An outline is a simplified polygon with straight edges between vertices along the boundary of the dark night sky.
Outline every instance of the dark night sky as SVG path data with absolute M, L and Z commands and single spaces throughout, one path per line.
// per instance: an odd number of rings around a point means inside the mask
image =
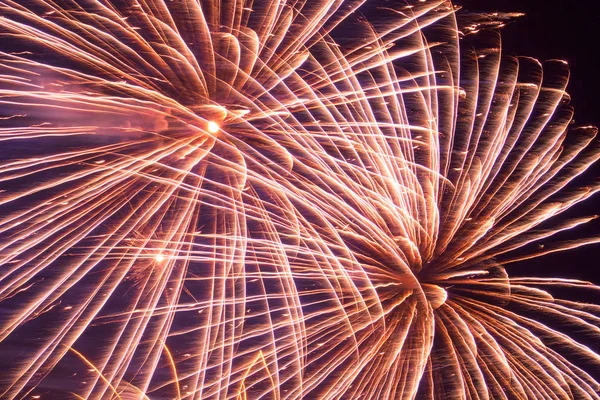
M 571 104 L 575 109 L 575 125 L 600 125 L 600 50 L 600 2 L 556 0 L 463 0 L 456 3 L 462 5 L 465 11 L 500 12 L 523 12 L 525 16 L 518 18 L 501 30 L 504 54 L 532 56 L 540 60 L 557 59 L 564 59 L 570 64 L 571 75 L 568 91 L 571 96 Z M 534 260 L 529 260 L 521 265 L 515 264 L 521 273 L 575 278 L 591 280 L 600 285 L 600 271 L 598 259 L 600 259 L 600 245 L 596 244 L 573 250 L 553 254 Z M 567 214 L 574 216 L 600 214 L 600 193 L 586 203 L 574 209 Z M 600 235 L 600 217 L 583 228 L 560 237 L 566 240 L 581 236 Z M 585 184 L 600 178 L 600 165 L 596 165 L 585 175 L 579 184 Z
M 576 112 L 577 123 L 597 125 L 600 120 L 598 111 L 600 103 L 597 95 L 600 91 L 600 80 L 598 76 L 600 69 L 600 42 L 600 2 L 552 0 L 463 0 L 456 3 L 463 5 L 465 10 L 476 11 L 522 12 L 526 15 L 517 19 L 502 30 L 502 34 L 504 51 L 509 54 L 533 56 L 541 60 L 558 58 L 567 60 L 571 67 L 571 79 L 569 89 Z

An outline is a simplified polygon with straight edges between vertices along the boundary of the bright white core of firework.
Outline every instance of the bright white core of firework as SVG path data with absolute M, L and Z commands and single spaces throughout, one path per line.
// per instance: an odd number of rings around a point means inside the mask
M 217 123 L 213 121 L 209 121 L 207 125 L 207 128 L 208 132 L 214 134 L 218 132 L 220 128 L 218 124 Z

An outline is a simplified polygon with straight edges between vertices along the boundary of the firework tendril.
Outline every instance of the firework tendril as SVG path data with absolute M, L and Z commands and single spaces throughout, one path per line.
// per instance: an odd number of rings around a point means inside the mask
M 599 399 L 599 383 L 591 371 L 600 366 L 600 355 L 588 344 L 600 338 L 600 305 L 577 300 L 599 298 L 600 288 L 592 283 L 563 278 L 525 277 L 505 268 L 519 261 L 599 241 L 596 237 L 561 241 L 548 239 L 595 217 L 555 218 L 599 190 L 598 183 L 579 188 L 570 183 L 600 158 L 595 127 L 573 128 L 567 93 L 567 63 L 502 56 L 497 31 L 484 25 L 497 26 L 505 14 L 458 23 L 461 11 L 445 0 L 389 2 L 381 9 L 361 0 L 0 0 L 0 398 L 170 399 L 295 399 L 445 399 Z

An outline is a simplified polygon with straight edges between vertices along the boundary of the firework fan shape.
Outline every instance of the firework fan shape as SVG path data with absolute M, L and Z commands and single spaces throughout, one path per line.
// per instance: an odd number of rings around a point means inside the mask
M 568 129 L 572 118 L 565 91 L 569 72 L 564 62 L 553 61 L 542 67 L 536 60 L 501 56 L 497 34 L 469 40 L 482 21 L 459 25 L 455 7 L 444 0 L 389 4 L 377 10 L 361 1 L 55 0 L 1 1 L 0 8 L 0 388 L 1 398 L 241 398 L 374 398 L 536 398 L 541 399 L 598 398 L 599 383 L 589 372 L 600 365 L 600 356 L 581 340 L 599 339 L 600 306 L 574 301 L 572 295 L 598 296 L 600 287 L 578 280 L 510 277 L 505 268 L 509 263 L 595 241 L 586 239 L 536 246 L 544 239 L 587 222 L 592 217 L 569 220 L 553 218 L 598 191 L 597 186 L 574 189 L 567 185 L 600 157 L 595 128 Z

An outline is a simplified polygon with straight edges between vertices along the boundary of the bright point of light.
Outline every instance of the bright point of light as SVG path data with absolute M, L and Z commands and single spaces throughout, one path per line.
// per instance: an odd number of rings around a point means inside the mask
M 165 257 L 161 254 L 159 254 L 155 256 L 155 260 L 160 263 L 161 262 L 165 260 Z
M 207 127 L 208 132 L 213 134 L 218 132 L 220 128 L 219 129 L 219 125 L 215 122 L 213 121 L 209 121 Z

